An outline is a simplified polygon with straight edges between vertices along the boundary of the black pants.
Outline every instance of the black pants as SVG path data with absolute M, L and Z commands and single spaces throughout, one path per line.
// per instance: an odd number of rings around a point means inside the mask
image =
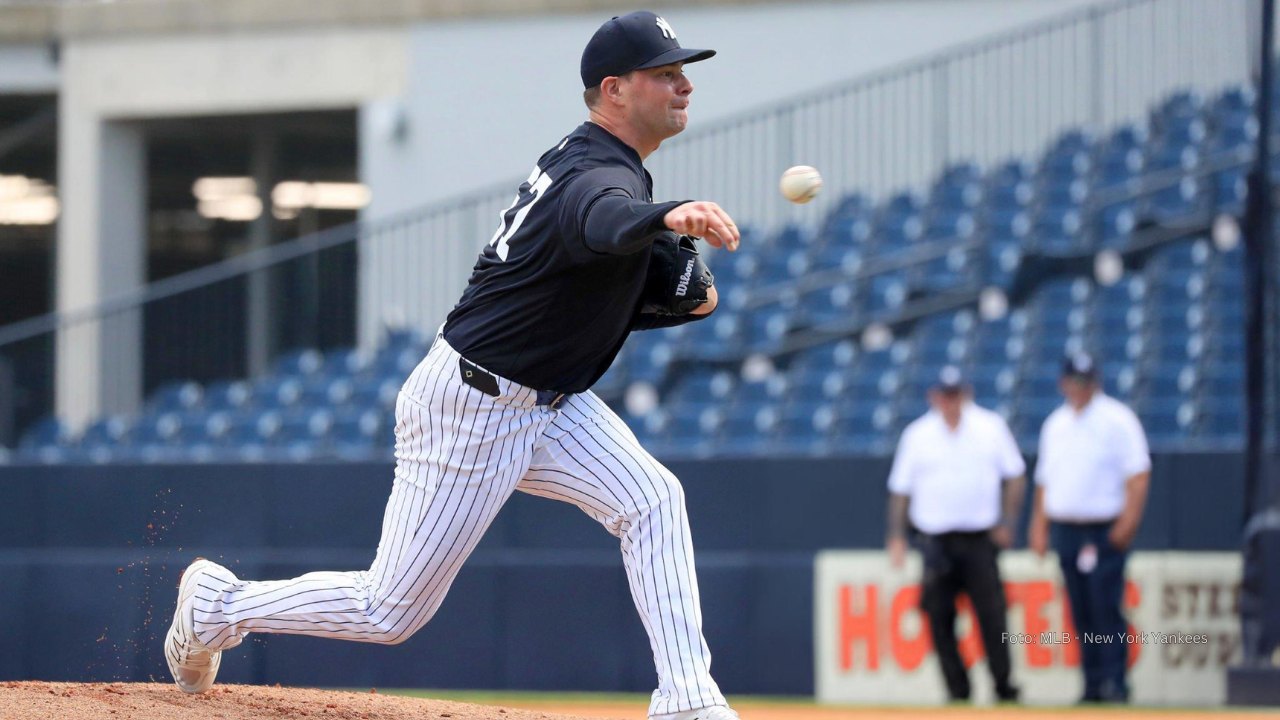
M 967 700 L 970 695 L 969 678 L 958 651 L 955 629 L 957 595 L 962 591 L 969 597 L 976 613 L 981 636 L 998 698 L 1013 699 L 1017 695 L 1010 681 L 1010 653 L 1004 637 L 1007 629 L 1005 592 L 996 561 L 998 550 L 988 531 L 920 535 L 920 546 L 924 561 L 921 606 L 929 619 L 931 633 L 949 695 L 952 700 Z
M 1051 542 L 1059 560 L 1067 592 L 1076 633 L 1080 639 L 1081 663 L 1084 676 L 1084 701 L 1124 702 L 1129 698 L 1126 677 L 1128 643 L 1119 640 L 1127 630 L 1127 623 L 1122 611 L 1125 569 L 1128 552 L 1113 547 L 1108 538 L 1111 521 L 1081 524 L 1053 523 L 1051 529 Z M 1082 572 L 1078 562 L 1081 548 L 1090 543 L 1096 548 L 1096 564 L 1087 572 Z M 1096 642 L 1085 635 L 1111 638 L 1109 642 Z

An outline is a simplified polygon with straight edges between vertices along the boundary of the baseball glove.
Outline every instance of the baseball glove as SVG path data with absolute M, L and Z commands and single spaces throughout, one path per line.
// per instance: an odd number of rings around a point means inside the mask
M 708 291 L 714 283 L 714 278 L 700 256 L 693 238 L 667 233 L 657 238 L 653 243 L 643 296 L 641 313 L 663 316 L 685 316 L 708 301 Z

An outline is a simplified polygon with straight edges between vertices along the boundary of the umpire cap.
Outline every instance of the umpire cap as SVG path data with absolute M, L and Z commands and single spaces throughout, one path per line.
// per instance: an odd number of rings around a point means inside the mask
M 630 71 L 681 62 L 689 63 L 704 60 L 717 54 L 715 50 L 682 48 L 677 40 L 675 31 L 665 19 L 647 11 L 638 11 L 606 21 L 595 33 L 583 51 L 580 68 L 580 73 L 585 88 L 597 87 L 605 77 L 623 75 Z
M 1064 361 L 1062 369 L 1062 377 L 1089 382 L 1097 381 L 1098 373 L 1096 362 L 1089 354 L 1082 352 L 1077 352 L 1068 355 Z
M 940 371 L 937 379 L 933 386 L 934 389 L 947 394 L 959 393 L 967 388 L 967 383 L 961 370 L 957 367 L 953 365 L 948 365 L 943 367 Z

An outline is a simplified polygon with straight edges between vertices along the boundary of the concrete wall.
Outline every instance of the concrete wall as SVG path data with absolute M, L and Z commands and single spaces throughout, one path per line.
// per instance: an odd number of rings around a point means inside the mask
M 144 164 L 145 144 L 137 121 L 149 118 L 355 107 L 373 97 L 401 92 L 405 81 L 405 47 L 403 30 L 370 28 L 313 28 L 228 34 L 121 36 L 76 39 L 65 44 L 62 55 L 59 125 L 59 191 L 62 208 L 57 241 L 58 311 L 79 311 L 138 289 L 145 279 L 145 174 L 136 169 Z M 95 321 L 64 328 L 57 347 L 57 414 L 76 427 L 105 412 L 129 411 L 137 404 L 141 342 L 116 342 L 114 355 L 106 357 L 108 330 Z
M 58 91 L 59 79 L 58 70 L 53 45 L 35 42 L 20 42 L 22 43 L 0 44 L 0 94 L 52 94 Z

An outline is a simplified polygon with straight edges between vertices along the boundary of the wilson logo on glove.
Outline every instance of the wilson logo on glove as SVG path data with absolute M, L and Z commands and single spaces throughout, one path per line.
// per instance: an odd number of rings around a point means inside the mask
M 708 301 L 708 292 L 714 282 L 714 278 L 700 256 L 693 238 L 668 233 L 654 240 L 643 295 L 642 312 L 660 315 L 686 315 Z
M 681 275 L 675 294 L 680 297 L 686 296 L 690 279 L 693 273 L 695 263 L 695 259 L 690 259 L 688 263 L 684 274 Z

